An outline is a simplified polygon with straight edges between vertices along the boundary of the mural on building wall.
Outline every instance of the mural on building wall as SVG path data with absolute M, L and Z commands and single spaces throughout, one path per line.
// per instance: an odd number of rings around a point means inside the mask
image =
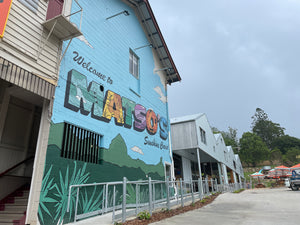
M 80 161 L 76 161 L 60 157 L 62 145 L 61 139 L 55 137 L 63 135 L 63 128 L 62 124 L 53 124 L 52 122 L 50 133 L 51 138 L 49 139 L 45 171 L 40 198 L 40 203 L 38 215 L 41 224 L 56 224 L 67 223 L 74 220 L 74 211 L 76 190 L 72 190 L 72 195 L 70 213 L 67 212 L 67 205 L 69 186 L 74 184 L 97 183 L 97 182 L 121 181 L 125 175 L 130 180 L 138 180 L 142 178 L 147 179 L 148 176 L 156 180 L 164 179 L 164 165 L 161 158 L 159 163 L 155 165 L 146 165 L 143 161 L 132 159 L 127 153 L 127 145 L 119 133 L 113 140 L 108 149 L 101 149 L 102 153 L 97 163 L 88 163 Z M 103 191 L 100 187 L 97 189 L 93 188 L 89 189 L 84 189 L 80 192 L 79 205 L 79 213 L 102 209 Z M 119 189 L 117 203 L 121 201 L 122 197 Z M 87 201 L 91 201 L 88 205 Z
M 165 178 L 164 166 L 165 162 L 171 163 L 169 140 L 169 122 L 167 112 L 167 100 L 164 79 L 153 72 L 156 66 L 153 53 L 150 48 L 140 50 L 137 54 L 141 60 L 140 75 L 139 80 L 129 73 L 129 49 L 135 49 L 137 43 L 143 44 L 148 42 L 144 32 L 137 19 L 133 10 L 121 1 L 117 0 L 96 0 L 98 1 L 81 2 L 86 16 L 82 22 L 82 31 L 84 35 L 72 41 L 60 67 L 58 85 L 56 89 L 48 145 L 38 216 L 41 225 L 68 223 L 74 219 L 74 206 L 75 196 L 73 192 L 70 213 L 66 209 L 67 203 L 68 187 L 73 184 L 97 183 L 101 182 L 120 181 L 125 177 L 129 180 L 144 180 L 150 177 L 156 180 L 161 180 Z M 80 190 L 79 205 L 79 213 L 102 209 L 103 191 L 100 187 Z M 125 9 L 129 11 L 131 16 L 124 18 L 107 21 L 106 18 L 115 12 L 121 11 Z M 96 150 L 97 154 L 93 153 L 94 161 L 88 161 L 84 158 L 90 158 L 92 153 L 82 153 L 79 146 L 84 146 Z M 70 154 L 66 146 L 79 150 L 76 154 Z M 117 202 L 122 200 L 121 190 L 118 190 Z M 91 134 L 99 135 L 100 139 L 96 141 Z M 66 138 L 74 142 L 66 144 Z M 70 124 L 67 130 L 65 124 Z M 132 87 L 133 83 L 138 88 Z M 97 27 L 93 26 L 97 21 Z

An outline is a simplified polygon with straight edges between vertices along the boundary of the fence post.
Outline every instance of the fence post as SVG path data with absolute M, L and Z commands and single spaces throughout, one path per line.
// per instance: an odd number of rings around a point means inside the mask
M 198 178 L 198 185 L 199 197 L 201 201 L 202 198 L 202 182 L 200 178 Z
M 108 184 L 106 184 L 106 190 L 105 194 L 106 192 L 105 197 L 105 214 L 107 212 L 108 204 Z
M 213 178 L 211 178 L 211 193 L 215 192 L 214 191 Z
M 152 217 L 152 190 L 151 177 L 149 177 L 149 185 L 148 183 L 149 189 L 149 212 Z
M 74 222 L 76 222 L 77 216 L 78 201 L 79 199 L 79 187 L 77 187 L 77 191 L 76 200 L 75 209 Z
M 104 210 L 105 207 L 105 193 L 104 195 L 106 188 L 105 189 L 106 185 L 103 185 L 103 195 L 102 206 L 101 215 L 105 214 L 104 213 L 105 208 Z
M 191 178 L 191 185 L 192 199 L 192 203 L 194 203 L 194 190 L 193 185 L 193 181 Z
M 113 207 L 112 220 L 113 224 L 115 221 L 115 201 L 116 197 L 115 194 L 116 188 L 114 184 L 113 191 Z
M 136 216 L 138 213 L 138 207 L 139 197 L 138 188 L 138 184 L 136 184 Z
M 126 220 L 126 199 L 127 189 L 126 191 L 127 180 L 125 176 L 123 179 L 123 194 L 122 209 L 122 222 L 123 224 Z
M 177 199 L 177 204 L 180 204 L 178 203 L 179 195 L 179 188 L 178 181 L 175 181 L 176 186 L 177 190 L 177 197 L 176 195 Z
M 181 197 L 181 206 L 184 207 L 183 196 L 183 182 L 181 177 L 180 179 L 180 183 Z
M 167 207 L 169 211 L 170 209 L 170 200 L 169 185 L 169 179 L 167 179 L 166 182 L 166 191 L 167 197 L 166 195 L 167 199 Z
M 205 179 L 206 193 L 207 195 L 209 193 L 209 189 L 207 176 Z

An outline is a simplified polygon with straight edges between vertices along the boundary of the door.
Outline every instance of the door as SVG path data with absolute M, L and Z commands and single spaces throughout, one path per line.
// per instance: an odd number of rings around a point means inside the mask
M 46 19 L 47 20 L 51 19 L 57 16 L 58 15 L 62 14 L 63 7 L 64 3 L 64 0 L 49 0 L 47 12 Z

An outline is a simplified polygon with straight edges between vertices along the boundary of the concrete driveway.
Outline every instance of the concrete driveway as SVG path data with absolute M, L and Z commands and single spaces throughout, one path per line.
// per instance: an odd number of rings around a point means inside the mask
M 185 225 L 196 224 L 219 225 L 300 225 L 300 191 L 292 191 L 287 188 L 277 188 L 275 189 L 257 189 L 247 190 L 239 194 L 227 193 L 221 195 L 212 203 L 203 208 L 192 211 L 157 222 L 151 224 L 153 225 Z

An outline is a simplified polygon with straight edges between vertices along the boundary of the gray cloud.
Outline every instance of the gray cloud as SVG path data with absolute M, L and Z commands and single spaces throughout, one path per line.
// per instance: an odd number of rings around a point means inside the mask
M 248 0 L 244 1 L 232 0 L 207 1 L 191 0 L 184 3 L 178 0 L 172 0 L 172 5 L 169 1 L 149 0 L 157 20 L 173 58 L 182 78 L 182 82 L 172 85 L 169 89 L 168 95 L 170 116 L 173 117 L 202 112 L 206 113 L 212 125 L 224 130 L 229 126 L 237 128 L 241 137 L 242 133 L 250 130 L 251 118 L 257 107 L 264 109 L 268 114 L 271 120 L 286 128 L 287 134 L 300 138 L 299 116 L 300 112 L 300 65 L 299 61 L 300 47 L 300 2 L 295 0 L 282 1 L 278 0 Z

